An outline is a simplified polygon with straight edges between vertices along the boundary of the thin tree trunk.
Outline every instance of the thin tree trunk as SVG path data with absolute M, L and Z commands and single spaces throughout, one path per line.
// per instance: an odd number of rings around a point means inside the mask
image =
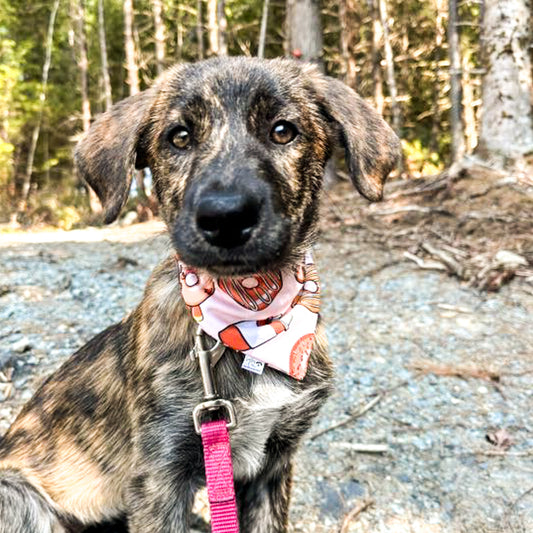
M 304 60 L 321 64 L 323 43 L 320 16 L 320 8 L 318 0 L 288 0 L 287 5 L 287 26 L 289 51 L 292 56 Z
M 209 49 L 209 55 L 219 55 L 219 37 L 218 14 L 218 0 L 207 0 L 208 22 L 208 27 Z
M 257 57 L 264 58 L 264 53 L 266 41 L 267 28 L 268 16 L 269 4 L 269 0 L 264 0 L 263 5 L 261 23 L 259 40 Z
M 500 167 L 509 163 L 520 163 L 525 155 L 533 152 L 533 126 L 531 96 L 533 87 L 531 70 L 530 49 L 532 43 L 531 24 L 531 0 L 485 0 L 482 34 L 482 47 L 486 70 L 482 84 L 482 94 L 483 108 L 478 149 L 480 156 Z
M 108 110 L 112 107 L 112 92 L 108 66 L 107 45 L 105 30 L 105 24 L 103 0 L 98 0 L 98 18 L 99 38 L 101 61 L 101 65 L 103 85 L 105 101 L 105 109 Z
M 184 30 L 182 16 L 182 11 L 180 5 L 176 5 L 176 48 L 175 59 L 179 62 L 181 61 L 183 56 L 184 34 Z
M 162 17 L 162 13 L 163 9 L 162 0 L 151 0 L 154 21 L 155 33 L 155 50 L 157 74 L 159 75 L 165 70 L 165 26 Z
M 46 98 L 46 93 L 50 66 L 55 22 L 60 0 L 55 0 L 50 14 L 45 47 L 45 60 L 43 66 L 41 84 L 41 91 L 39 99 L 40 102 L 36 125 L 34 127 L 28 152 L 28 156 L 25 174 L 19 201 L 15 212 L 11 218 L 11 223 L 16 225 L 20 216 L 26 209 L 31 183 L 35 153 L 40 131 Z
M 456 0 L 449 0 L 448 5 L 448 46 L 450 66 L 450 101 L 451 105 L 450 114 L 450 125 L 452 141 L 452 163 L 460 161 L 464 156 L 465 151 L 464 134 L 461 109 L 462 100 L 461 87 L 461 58 L 458 29 L 458 23 L 457 4 Z
M 379 15 L 379 7 L 376 0 L 372 0 L 372 29 L 373 27 L 372 40 L 371 58 L 372 66 L 372 75 L 374 91 L 374 104 L 378 112 L 382 115 L 384 110 L 383 78 L 381 66 L 381 56 L 380 52 L 382 45 L 382 28 Z
M 198 59 L 201 60 L 204 58 L 204 52 L 203 29 L 203 19 L 202 0 L 197 0 L 197 11 L 196 32 L 198 52 Z
M 341 28 L 340 35 L 340 42 L 341 50 L 344 66 L 344 80 L 347 85 L 355 89 L 357 84 L 357 73 L 355 60 L 350 50 L 350 46 L 352 38 L 352 33 L 348 18 L 348 13 L 352 8 L 350 0 L 340 0 L 339 5 L 339 20 Z
M 76 35 L 75 39 L 77 51 L 77 62 L 80 75 L 80 88 L 82 104 L 82 122 L 83 132 L 87 133 L 90 127 L 91 121 L 91 113 L 90 102 L 88 92 L 88 68 L 87 45 L 85 30 L 85 15 L 84 0 L 72 0 L 72 13 L 75 25 L 75 31 Z M 96 194 L 90 187 L 86 187 L 89 199 L 90 208 L 92 213 L 97 214 L 102 211 L 102 206 L 98 199 Z
M 228 56 L 227 39 L 227 21 L 225 13 L 225 0 L 218 0 L 217 7 L 218 28 L 219 28 L 218 34 L 219 42 L 218 46 L 219 50 L 218 54 L 222 56 Z
M 74 0 L 73 5 L 73 14 L 76 30 L 77 55 L 77 60 L 80 76 L 80 88 L 82 103 L 82 122 L 84 134 L 88 131 L 91 123 L 91 115 L 90 102 L 88 94 L 88 68 L 87 45 L 85 30 L 85 10 L 83 0 Z
M 138 70 L 138 66 L 136 60 L 135 45 L 133 37 L 133 5 L 132 0 L 124 0 L 123 6 L 124 16 L 124 26 L 125 46 L 126 58 L 127 80 L 129 87 L 129 95 L 136 95 L 140 90 Z
M 380 19 L 382 28 L 386 67 L 387 81 L 391 102 L 392 120 L 394 130 L 399 136 L 401 128 L 401 115 L 399 106 L 397 100 L 397 89 L 395 77 L 394 58 L 390 38 L 388 23 L 387 4 L 386 0 L 379 0 L 379 5 Z
M 434 65 L 433 70 L 434 74 L 433 85 L 432 120 L 429 148 L 433 152 L 438 151 L 438 141 L 441 129 L 441 118 L 439 102 L 441 97 L 441 63 L 444 38 L 445 33 L 443 19 L 444 21 L 445 8 L 443 0 L 435 0 L 434 5 L 436 14 L 435 33 Z
M 124 28 L 126 59 L 127 76 L 130 96 L 140 93 L 139 73 L 139 69 L 136 56 L 135 44 L 133 34 L 134 23 L 133 25 L 134 15 L 132 0 L 124 0 L 123 8 L 124 10 Z M 144 170 L 134 171 L 134 177 L 137 187 L 139 197 L 138 212 L 139 219 L 144 219 L 151 218 L 152 214 L 148 205 L 149 203 L 144 183 Z
M 475 94 L 473 82 L 470 72 L 472 65 L 467 54 L 464 54 L 462 60 L 462 83 L 463 105 L 464 126 L 465 140 L 465 148 L 467 153 L 472 153 L 476 146 L 478 141 L 478 137 L 476 115 L 476 109 L 474 104 L 475 100 Z

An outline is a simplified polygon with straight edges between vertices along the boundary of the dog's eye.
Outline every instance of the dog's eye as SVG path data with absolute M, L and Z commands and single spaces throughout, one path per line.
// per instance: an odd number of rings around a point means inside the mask
M 297 135 L 298 135 L 298 131 L 295 125 L 287 121 L 282 120 L 275 123 L 270 133 L 270 139 L 275 143 L 284 145 L 289 143 L 294 140 Z
M 172 130 L 169 136 L 169 140 L 171 144 L 175 147 L 179 149 L 183 149 L 187 148 L 190 144 L 191 140 L 191 135 L 189 131 L 185 126 L 179 126 Z

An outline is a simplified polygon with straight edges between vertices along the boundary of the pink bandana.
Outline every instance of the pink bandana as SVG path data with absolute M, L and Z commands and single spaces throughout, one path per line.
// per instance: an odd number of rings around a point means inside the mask
M 288 374 L 298 380 L 303 379 L 306 373 L 309 356 L 313 345 L 320 303 L 320 290 L 318 276 L 311 254 L 307 253 L 303 263 L 293 269 L 257 274 L 241 278 L 215 279 L 178 261 L 182 296 L 192 315 L 205 333 L 220 341 L 228 347 L 241 352 L 247 356 Z

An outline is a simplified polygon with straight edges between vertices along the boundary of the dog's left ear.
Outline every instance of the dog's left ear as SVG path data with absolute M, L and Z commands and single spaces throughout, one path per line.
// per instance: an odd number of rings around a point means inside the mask
M 397 164 L 400 154 L 400 142 L 397 136 L 381 116 L 350 88 L 341 82 L 329 77 L 325 77 L 327 82 L 325 93 L 325 105 L 330 115 L 338 125 L 339 141 L 345 147 L 346 160 L 352 182 L 360 193 L 369 200 L 376 201 L 382 198 L 384 181 Z
M 115 104 L 109 111 L 102 114 L 91 126 L 88 132 L 79 142 L 75 151 L 75 162 L 78 172 L 96 193 L 103 206 L 105 223 L 114 222 L 127 199 L 134 169 L 141 169 L 146 167 L 145 151 L 142 145 L 142 133 L 146 126 L 146 117 L 156 94 L 156 88 L 153 87 Z

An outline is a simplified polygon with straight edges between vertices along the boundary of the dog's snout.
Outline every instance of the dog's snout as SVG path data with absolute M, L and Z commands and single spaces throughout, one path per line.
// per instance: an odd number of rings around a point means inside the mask
M 246 192 L 222 192 L 218 191 L 204 194 L 198 204 L 196 212 L 196 222 L 199 229 L 207 241 L 212 245 L 224 248 L 233 248 L 244 244 L 250 237 L 254 228 L 258 223 L 260 218 L 261 202 L 253 195 Z

